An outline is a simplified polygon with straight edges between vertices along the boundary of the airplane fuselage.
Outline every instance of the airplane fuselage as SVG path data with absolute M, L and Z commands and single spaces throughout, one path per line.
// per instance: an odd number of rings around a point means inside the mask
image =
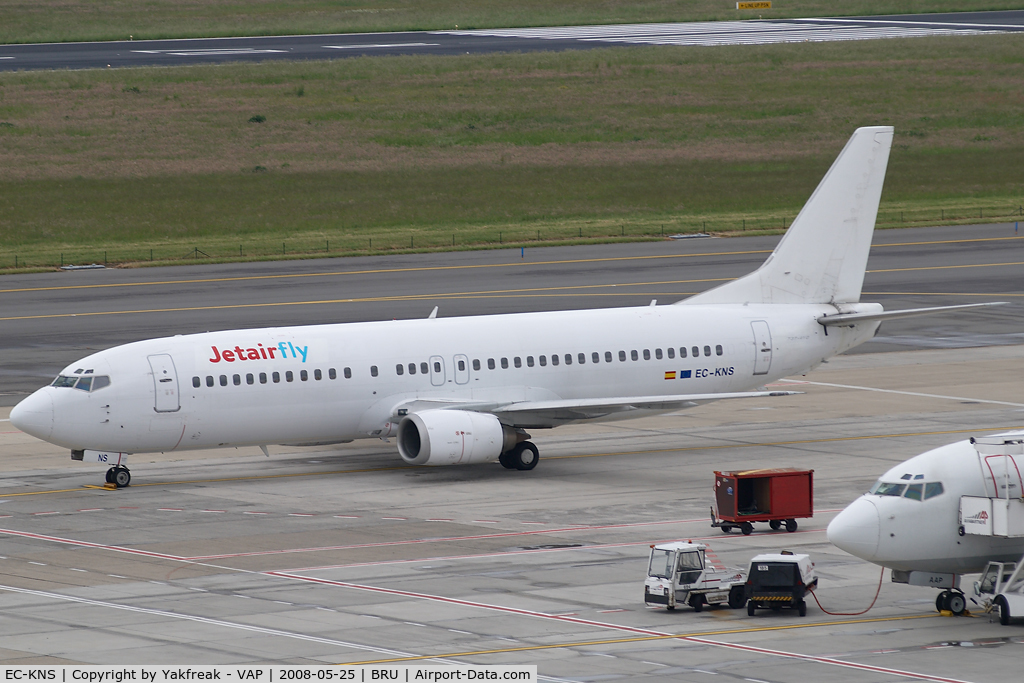
M 413 399 L 436 401 L 508 402 L 628 396 L 651 396 L 745 391 L 809 368 L 874 336 L 877 321 L 826 329 L 815 320 L 837 310 L 827 304 L 677 305 L 237 330 L 169 337 L 137 342 L 93 354 L 62 371 L 61 377 L 109 376 L 109 386 L 87 391 L 68 386 L 47 386 L 25 402 L 18 419 L 38 437 L 69 448 L 136 453 L 246 445 L 338 442 L 392 434 L 397 406 Z M 543 429 L 573 420 L 553 419 L 524 426 Z M 643 410 L 611 413 L 606 419 L 637 417 Z

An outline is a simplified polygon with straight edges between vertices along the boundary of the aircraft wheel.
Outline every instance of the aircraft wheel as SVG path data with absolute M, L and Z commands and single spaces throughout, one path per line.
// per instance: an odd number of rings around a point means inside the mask
M 111 466 L 106 472 L 105 479 L 106 483 L 115 483 L 114 478 L 115 472 L 115 468 Z
M 779 520 L 771 520 L 769 523 L 770 528 L 774 531 L 778 531 L 782 526 L 782 522 Z
M 794 519 L 790 519 L 785 521 L 785 525 L 787 532 L 795 532 L 798 527 L 797 521 Z
M 966 608 L 966 602 L 963 594 L 956 592 L 951 592 L 947 602 L 947 608 L 955 616 L 962 616 Z
M 998 596 L 996 599 L 999 611 L 999 621 L 1001 625 L 1008 625 L 1010 622 L 1011 616 L 1007 602 L 1002 596 Z
M 807 612 L 807 606 L 806 601 L 801 600 L 797 605 L 798 613 L 800 617 L 805 617 Z
M 114 468 L 115 470 L 113 477 L 113 483 L 115 483 L 118 488 L 123 488 L 129 486 L 131 478 L 129 470 L 123 467 Z
M 516 469 L 515 457 L 514 453 L 518 447 L 518 445 L 511 450 L 503 453 L 499 456 L 499 463 L 506 469 Z
M 704 607 L 704 595 L 692 595 L 689 599 L 689 605 L 693 608 L 695 612 L 702 612 Z
M 751 617 L 755 615 L 756 607 L 754 601 L 750 600 L 747 604 L 747 614 Z
M 539 461 L 539 452 L 536 446 L 527 440 L 519 444 L 513 452 L 516 454 L 514 460 L 516 469 L 525 471 L 534 469 Z
M 942 590 L 937 597 L 935 605 L 938 612 L 948 609 L 948 602 L 950 594 L 949 590 Z
M 741 586 L 735 586 L 730 590 L 728 603 L 730 608 L 735 609 L 742 608 L 745 601 L 744 588 Z
M 751 523 L 747 522 L 743 522 L 740 526 L 741 532 L 745 535 L 749 535 L 753 532 L 753 527 Z

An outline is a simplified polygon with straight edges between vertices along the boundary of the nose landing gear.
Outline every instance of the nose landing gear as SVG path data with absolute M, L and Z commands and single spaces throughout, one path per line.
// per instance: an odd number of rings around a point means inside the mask
M 964 594 L 958 590 L 943 590 L 938 595 L 936 601 L 936 608 L 938 612 L 949 611 L 955 616 L 962 616 L 966 610 L 966 602 Z
M 130 471 L 123 465 L 112 467 L 107 470 L 105 479 L 108 484 L 113 484 L 118 488 L 123 488 L 129 486 L 131 479 Z

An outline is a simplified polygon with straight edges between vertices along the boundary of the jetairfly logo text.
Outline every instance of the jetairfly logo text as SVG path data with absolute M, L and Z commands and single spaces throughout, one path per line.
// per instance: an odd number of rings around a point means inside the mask
M 266 347 L 260 343 L 254 348 L 244 348 L 237 346 L 233 348 L 219 348 L 211 345 L 212 357 L 208 359 L 211 363 L 259 360 L 301 359 L 302 364 L 306 362 L 309 346 L 295 346 L 290 342 L 280 342 L 275 346 L 271 345 Z

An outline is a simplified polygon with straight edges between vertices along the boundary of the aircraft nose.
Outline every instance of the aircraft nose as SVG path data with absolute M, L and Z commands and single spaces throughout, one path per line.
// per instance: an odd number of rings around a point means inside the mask
M 10 412 L 10 421 L 12 425 L 21 431 L 43 440 L 47 440 L 52 435 L 54 419 L 54 410 L 53 403 L 48 391 L 44 389 L 34 393 L 17 404 Z
M 869 498 L 861 497 L 849 505 L 834 518 L 827 527 L 827 538 L 835 546 L 859 558 L 871 561 L 877 556 L 880 532 L 880 520 L 877 508 Z

